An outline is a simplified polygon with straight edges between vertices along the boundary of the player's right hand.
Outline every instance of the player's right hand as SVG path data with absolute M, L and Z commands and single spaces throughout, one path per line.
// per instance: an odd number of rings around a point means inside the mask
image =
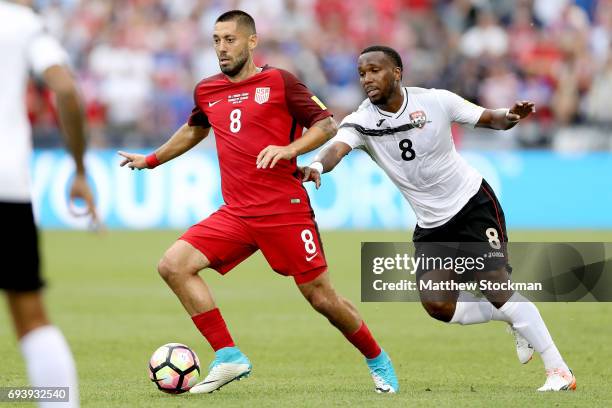
M 298 169 L 303 176 L 302 178 L 302 182 L 306 182 L 311 181 L 315 183 L 316 189 L 320 189 L 319 188 L 321 184 L 321 175 L 317 169 L 314 169 L 308 166 L 303 166 L 305 167 L 298 167 Z
M 509 121 L 513 122 L 517 122 L 522 119 L 526 118 L 528 116 L 532 113 L 535 113 L 535 103 L 528 101 L 518 101 L 510 108 L 506 117 Z
M 121 168 L 126 165 L 132 170 L 136 169 L 140 170 L 148 168 L 146 161 L 146 155 L 131 153 L 120 151 L 117 153 L 125 159 L 120 163 Z
M 103 226 L 98 216 L 93 195 L 85 174 L 77 174 L 74 179 L 70 190 L 69 210 L 73 216 L 90 216 L 90 225 L 93 230 L 102 230 Z M 78 211 L 74 201 L 79 199 L 85 202 L 85 211 Z

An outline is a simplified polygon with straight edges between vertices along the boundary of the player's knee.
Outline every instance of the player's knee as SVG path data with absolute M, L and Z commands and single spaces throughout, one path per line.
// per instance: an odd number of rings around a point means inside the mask
M 313 308 L 320 313 L 324 315 L 328 314 L 330 310 L 333 306 L 333 299 L 330 299 L 329 294 L 321 290 L 313 290 L 307 297 L 307 299 Z
M 175 260 L 165 255 L 164 255 L 158 264 L 157 268 L 160 275 L 164 281 L 169 283 L 173 281 L 177 278 L 183 276 L 185 272 L 184 268 L 181 268 L 180 264 Z
M 455 311 L 455 304 L 450 302 L 443 302 L 430 301 L 421 303 L 429 315 L 433 318 L 443 322 L 449 322 L 451 321 Z
M 165 256 L 158 262 L 157 269 L 159 274 L 165 281 L 169 280 L 172 273 L 172 269 L 171 262 Z

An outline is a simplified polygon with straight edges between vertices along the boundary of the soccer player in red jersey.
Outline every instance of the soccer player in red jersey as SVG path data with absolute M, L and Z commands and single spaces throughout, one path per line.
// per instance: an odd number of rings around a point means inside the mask
M 151 169 L 188 151 L 207 136 L 210 128 L 214 129 L 220 168 L 222 192 L 225 204 L 209 217 L 192 227 L 169 248 L 158 265 L 159 273 L 177 296 L 216 354 L 207 377 L 189 391 L 196 393 L 211 392 L 234 380 L 247 376 L 251 370 L 250 361 L 236 346 L 208 287 L 198 272 L 209 267 L 224 275 L 259 249 L 277 274 L 293 277 L 300 291 L 315 309 L 329 320 L 366 358 L 377 392 L 396 392 L 399 388 L 389 356 L 378 345 L 352 303 L 337 294 L 331 284 L 325 258 L 312 208 L 298 172 L 296 157 L 322 145 L 336 133 L 336 124 L 324 104 L 289 72 L 267 66 L 257 67 L 253 61 L 253 53 L 258 41 L 253 18 L 243 11 L 235 10 L 222 14 L 216 21 L 213 38 L 222 73 L 202 80 L 194 89 L 195 106 L 189 119 L 166 143 L 149 156 L 119 152 L 125 159 L 120 163 L 134 169 Z

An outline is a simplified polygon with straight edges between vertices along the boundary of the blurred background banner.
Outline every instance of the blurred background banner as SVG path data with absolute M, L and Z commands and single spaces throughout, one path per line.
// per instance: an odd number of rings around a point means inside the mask
M 463 156 L 482 173 L 496 191 L 504 208 L 509 228 L 539 228 L 564 229 L 581 228 L 604 229 L 612 226 L 612 153 L 596 152 L 569 155 L 547 151 L 518 151 L 506 152 L 464 151 Z M 185 228 L 199 221 L 217 209 L 222 203 L 218 165 L 215 151 L 203 149 L 188 153 L 183 157 L 150 171 L 133 171 L 119 167 L 120 158 L 113 149 L 89 152 L 86 160 L 98 200 L 100 214 L 108 227 L 136 229 L 153 228 Z M 324 175 L 321 188 L 316 191 L 311 183 L 307 186 L 319 225 L 323 229 L 412 229 L 416 221 L 414 214 L 397 189 L 367 155 L 360 152 L 349 155 L 333 172 Z M 59 150 L 40 150 L 35 152 L 32 168 L 34 184 L 34 204 L 40 226 L 48 228 L 85 228 L 87 221 L 71 216 L 66 205 L 68 182 L 73 172 L 73 166 L 69 156 Z M 309 164 L 310 155 L 299 159 L 302 164 Z

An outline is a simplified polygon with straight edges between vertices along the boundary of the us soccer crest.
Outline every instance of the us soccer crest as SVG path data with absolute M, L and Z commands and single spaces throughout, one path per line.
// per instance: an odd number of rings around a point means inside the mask
M 269 100 L 270 92 L 270 88 L 268 87 L 259 87 L 261 88 L 256 88 L 255 93 L 254 99 L 258 104 L 262 104 L 268 101 Z
M 410 113 L 409 117 L 410 117 L 412 125 L 417 128 L 423 128 L 427 122 L 427 118 L 425 112 L 421 111 L 416 111 L 411 113 Z

